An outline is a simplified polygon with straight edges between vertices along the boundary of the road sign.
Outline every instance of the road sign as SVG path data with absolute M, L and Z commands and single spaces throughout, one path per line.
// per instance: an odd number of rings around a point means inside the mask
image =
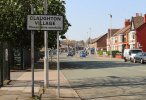
M 58 30 L 63 30 L 63 16 L 55 15 L 27 15 L 27 30 L 45 30 L 43 31 L 51 30 L 55 30 L 60 31 Z

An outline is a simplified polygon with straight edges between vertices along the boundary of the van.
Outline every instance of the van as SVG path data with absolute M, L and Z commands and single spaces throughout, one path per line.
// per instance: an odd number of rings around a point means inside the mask
M 129 61 L 133 62 L 134 58 L 137 53 L 142 52 L 142 50 L 140 49 L 125 49 L 123 54 L 124 58 L 124 59 L 125 62 Z

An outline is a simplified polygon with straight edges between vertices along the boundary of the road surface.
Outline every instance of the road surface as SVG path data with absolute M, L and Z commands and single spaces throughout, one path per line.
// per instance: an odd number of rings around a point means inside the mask
M 75 90 L 82 100 L 146 100 L 146 64 L 141 64 L 128 62 L 124 62 L 124 61 L 120 59 L 106 58 L 98 57 L 94 56 L 90 56 L 85 58 L 73 57 L 69 57 L 61 59 L 61 70 L 65 76 L 69 81 L 72 88 Z

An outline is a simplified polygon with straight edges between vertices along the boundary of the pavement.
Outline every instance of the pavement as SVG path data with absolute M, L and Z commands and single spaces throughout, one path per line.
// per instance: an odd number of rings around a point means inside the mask
M 32 94 L 31 89 L 32 87 L 31 82 L 32 84 L 31 77 L 32 72 L 28 71 L 18 72 L 20 71 L 11 72 L 11 78 L 12 80 L 8 83 L 10 84 L 4 85 L 4 86 L 0 88 L 0 100 L 80 100 L 79 96 L 77 94 L 71 87 L 68 81 L 60 71 L 60 97 L 58 97 L 57 86 L 58 80 L 57 82 L 57 77 L 58 75 L 56 70 L 49 70 L 49 76 L 48 74 L 49 80 L 49 86 L 46 88 L 44 88 L 43 83 L 44 85 L 43 78 L 44 74 L 43 69 L 36 69 L 34 75 L 35 76 L 34 79 L 35 80 L 34 89 L 35 95 L 32 99 Z

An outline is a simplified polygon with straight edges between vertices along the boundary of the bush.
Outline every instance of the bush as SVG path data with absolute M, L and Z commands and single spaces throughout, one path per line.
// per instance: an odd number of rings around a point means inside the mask
M 98 51 L 98 55 L 103 55 L 103 52 L 107 52 L 105 51 Z
M 103 51 L 98 51 L 98 55 L 103 55 Z
M 107 51 L 107 55 L 110 55 L 110 51 Z
M 112 57 L 115 58 L 116 54 L 120 52 L 117 50 L 113 50 L 115 51 L 111 51 Z

